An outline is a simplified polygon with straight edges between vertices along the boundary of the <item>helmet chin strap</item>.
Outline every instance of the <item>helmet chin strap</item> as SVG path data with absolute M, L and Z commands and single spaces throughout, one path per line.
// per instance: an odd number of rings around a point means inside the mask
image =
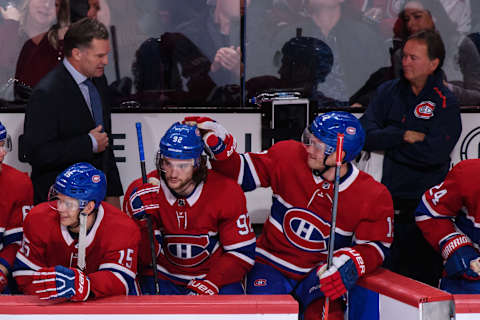
M 326 164 L 326 161 L 329 155 L 325 154 L 324 161 L 323 159 L 324 169 L 321 170 L 315 169 L 312 170 L 314 175 L 318 177 L 320 177 L 324 178 L 323 175 L 323 174 L 331 168 L 333 168 L 333 167 Z

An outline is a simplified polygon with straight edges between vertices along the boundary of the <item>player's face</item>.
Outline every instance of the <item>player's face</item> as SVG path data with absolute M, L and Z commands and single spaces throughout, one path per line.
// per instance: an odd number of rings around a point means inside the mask
M 324 163 L 325 157 L 326 144 L 307 131 L 306 131 L 302 137 L 302 142 L 303 142 L 307 152 L 307 163 L 310 168 L 314 170 L 322 170 L 326 167 Z
M 434 24 L 432 17 L 428 11 L 423 8 L 422 4 L 415 1 L 411 1 L 406 4 L 403 14 L 403 20 L 410 35 L 420 31 L 425 30 L 431 30 L 435 29 Z
M 11 152 L 11 143 L 10 138 L 11 137 L 7 136 L 7 139 L 1 140 L 0 143 L 0 171 L 1 173 L 2 165 L 6 155 L 10 150 Z
M 78 71 L 87 77 L 98 77 L 102 76 L 104 72 L 104 68 L 108 63 L 108 54 L 110 50 L 109 40 L 93 39 L 90 46 L 85 48 L 76 49 L 75 59 L 77 60 L 78 64 Z
M 78 218 L 80 211 L 79 204 L 78 200 L 62 194 L 57 194 L 56 197 L 55 203 L 54 205 L 58 212 L 60 220 L 60 224 L 66 227 L 74 227 L 78 225 Z
M 193 189 L 194 185 L 193 177 L 194 169 L 194 159 L 189 159 L 185 160 L 168 158 L 163 158 L 161 164 L 161 168 L 165 175 L 165 179 L 168 186 L 170 188 L 177 193 L 183 195 L 189 193 L 189 189 Z
M 438 58 L 431 61 L 428 55 L 427 45 L 422 41 L 416 39 L 412 39 L 407 41 L 403 49 L 402 65 L 405 78 L 411 82 L 412 84 L 425 82 L 429 75 L 433 73 L 437 67 L 439 62 Z

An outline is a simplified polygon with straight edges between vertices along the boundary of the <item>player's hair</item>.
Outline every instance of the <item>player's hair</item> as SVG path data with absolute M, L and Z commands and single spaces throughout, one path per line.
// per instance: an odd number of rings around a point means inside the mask
M 431 30 L 425 30 L 415 33 L 408 37 L 407 41 L 416 40 L 425 43 L 427 47 L 428 56 L 430 60 L 439 59 L 439 64 L 436 70 L 442 67 L 445 57 L 445 47 L 442 39 L 440 35 L 437 31 Z
M 85 48 L 90 47 L 91 43 L 93 39 L 104 40 L 109 40 L 109 34 L 107 29 L 105 25 L 97 20 L 86 17 L 72 24 L 65 35 L 64 42 L 64 51 L 66 57 L 71 57 L 73 48 Z

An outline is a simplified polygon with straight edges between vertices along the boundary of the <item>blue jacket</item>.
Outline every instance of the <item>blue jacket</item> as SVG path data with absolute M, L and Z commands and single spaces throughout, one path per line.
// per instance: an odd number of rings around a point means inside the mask
M 456 143 L 461 133 L 461 122 L 459 104 L 453 93 L 446 88 L 443 84 L 441 73 L 438 69 L 434 74 L 429 77 L 425 86 L 418 96 L 414 94 L 408 81 L 404 78 L 396 79 L 385 83 L 380 86 L 361 120 L 366 133 L 365 151 L 385 151 L 382 181 L 390 191 L 393 198 L 406 199 L 419 199 L 425 190 L 443 180 L 450 167 L 450 154 Z M 426 135 L 424 141 L 411 144 L 403 141 L 403 136 L 406 130 L 420 131 Z

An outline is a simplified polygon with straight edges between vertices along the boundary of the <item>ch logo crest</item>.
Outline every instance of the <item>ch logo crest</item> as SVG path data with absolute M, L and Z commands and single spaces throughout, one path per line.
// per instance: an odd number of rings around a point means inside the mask
M 169 261 L 177 265 L 187 267 L 193 267 L 201 263 L 208 258 L 210 254 L 207 249 L 210 242 L 208 235 L 191 236 L 189 235 L 168 235 L 164 237 L 164 242 L 165 254 Z
M 327 241 L 329 237 L 330 224 L 319 217 L 312 212 L 301 208 L 291 208 L 284 214 L 283 227 L 284 233 L 288 240 L 295 246 L 306 251 L 314 252 L 318 252 L 327 250 Z

